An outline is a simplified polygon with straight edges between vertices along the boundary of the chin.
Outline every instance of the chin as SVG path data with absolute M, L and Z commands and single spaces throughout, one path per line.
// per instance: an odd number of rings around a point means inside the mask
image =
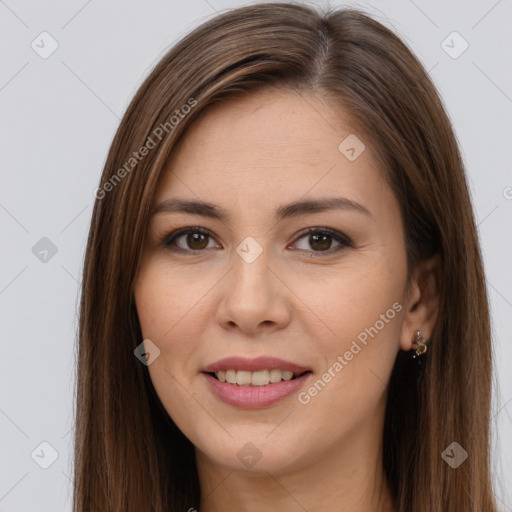
M 300 451 L 300 445 L 305 446 L 300 441 L 301 436 L 299 432 L 292 433 L 283 431 L 277 436 L 272 430 L 268 425 L 264 424 L 260 426 L 249 426 L 234 428 L 227 425 L 227 430 L 233 433 L 233 437 L 224 431 L 218 436 L 201 439 L 198 443 L 194 443 L 199 457 L 205 457 L 215 464 L 233 471 L 265 474 L 270 473 L 274 475 L 298 468 L 302 465 L 306 466 L 314 462 L 312 454 L 308 455 Z

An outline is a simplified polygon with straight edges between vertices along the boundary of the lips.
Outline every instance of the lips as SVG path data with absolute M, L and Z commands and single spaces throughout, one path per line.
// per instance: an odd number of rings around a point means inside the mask
M 208 373 L 212 373 L 231 370 L 256 372 L 264 370 L 278 369 L 282 371 L 288 371 L 298 375 L 311 370 L 311 369 L 279 358 L 263 356 L 251 359 L 234 356 L 222 359 L 203 368 L 201 372 Z
M 253 359 L 234 357 L 229 357 L 206 366 L 202 371 L 210 390 L 223 402 L 238 408 L 247 408 L 251 409 L 268 407 L 288 397 L 299 390 L 309 379 L 312 373 L 309 368 L 274 357 L 261 357 Z

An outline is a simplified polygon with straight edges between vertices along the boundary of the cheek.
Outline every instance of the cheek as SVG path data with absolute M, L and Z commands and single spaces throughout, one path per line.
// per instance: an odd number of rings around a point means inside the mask
M 166 396 L 174 396 L 179 393 L 180 375 L 190 375 L 196 372 L 194 354 L 197 354 L 199 341 L 205 326 L 201 323 L 201 309 L 200 300 L 205 292 L 197 281 L 181 282 L 178 274 L 174 271 L 173 279 L 169 279 L 169 271 L 159 265 L 148 265 L 140 274 L 135 287 L 135 299 L 138 317 L 143 338 L 151 340 L 160 350 L 159 357 L 148 368 L 152 381 L 159 396 L 166 402 Z M 184 381 L 181 385 L 188 386 Z
M 333 317 L 333 326 L 337 335 L 330 344 L 326 339 L 319 349 L 323 353 L 324 365 L 297 397 L 296 418 L 304 418 L 305 422 L 314 425 L 310 442 L 318 444 L 318 436 L 325 439 L 349 437 L 363 427 L 378 421 L 379 413 L 384 414 L 386 390 L 398 349 L 400 316 L 389 302 L 382 305 L 373 304 L 356 316 L 338 315 L 337 320 Z M 379 318 L 382 311 L 389 323 Z
M 189 321 L 190 315 L 197 315 L 196 310 L 201 310 L 201 301 L 206 295 L 210 287 L 204 279 L 192 279 L 184 277 L 179 271 L 171 270 L 164 265 L 157 262 L 146 264 L 138 276 L 135 287 L 135 302 L 143 336 L 162 341 L 175 337 L 174 334 L 180 330 L 183 324 L 187 323 L 187 331 L 197 323 Z
M 303 287 L 300 292 L 301 296 L 308 297 L 307 304 L 319 319 L 316 323 L 322 327 L 315 337 L 310 331 L 311 339 L 315 340 L 316 350 L 322 354 L 323 365 L 311 387 L 307 388 L 300 401 L 313 415 L 324 414 L 327 409 L 341 422 L 347 422 L 347 411 L 361 417 L 371 413 L 384 393 L 399 347 L 399 338 L 404 308 L 402 302 L 405 270 L 398 261 L 394 269 L 382 259 L 375 258 L 374 263 L 362 265 L 358 268 L 345 269 L 323 280 Z
M 149 339 L 156 344 L 160 351 L 159 356 L 148 367 L 150 378 L 157 394 L 165 409 L 186 436 L 190 436 L 194 431 L 192 419 L 202 415 L 196 403 L 191 397 L 192 389 L 189 377 L 196 374 L 198 370 L 194 365 L 204 327 L 201 321 L 201 297 L 205 296 L 204 285 L 196 280 L 186 280 L 175 271 L 171 279 L 165 265 L 152 264 L 144 267 L 140 273 L 134 288 L 136 307 L 143 338 Z
M 316 343 L 325 345 L 320 351 L 329 355 L 342 349 L 359 335 L 377 324 L 380 338 L 392 338 L 399 333 L 401 319 L 400 310 L 403 310 L 402 300 L 404 285 L 401 268 L 396 267 L 393 273 L 381 263 L 370 264 L 366 263 L 358 268 L 354 266 L 339 268 L 321 277 L 317 275 L 313 280 L 301 275 L 295 277 L 296 281 L 293 285 L 294 292 L 300 297 L 306 306 L 303 310 L 303 319 L 311 318 L 311 321 L 305 321 L 305 327 L 315 325 L 320 329 L 316 334 L 310 333 Z

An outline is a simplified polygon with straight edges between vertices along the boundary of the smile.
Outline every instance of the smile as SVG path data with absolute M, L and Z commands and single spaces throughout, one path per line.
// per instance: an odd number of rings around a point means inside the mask
M 278 383 L 282 381 L 289 381 L 301 376 L 307 372 L 295 373 L 289 370 L 273 369 L 268 369 L 257 371 L 237 370 L 231 369 L 226 371 L 221 370 L 213 373 L 214 377 L 221 382 L 226 382 L 230 384 L 241 386 L 265 386 L 271 384 Z

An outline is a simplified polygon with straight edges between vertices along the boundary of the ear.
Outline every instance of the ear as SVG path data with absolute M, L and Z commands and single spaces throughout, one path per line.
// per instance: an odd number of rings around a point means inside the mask
M 407 298 L 405 306 L 405 313 L 400 336 L 400 349 L 407 351 L 413 349 L 413 340 L 418 329 L 426 340 L 430 339 L 438 317 L 440 297 L 439 294 L 439 287 L 441 271 L 441 259 L 438 253 L 435 256 L 418 264 L 412 273 L 408 289 Z

